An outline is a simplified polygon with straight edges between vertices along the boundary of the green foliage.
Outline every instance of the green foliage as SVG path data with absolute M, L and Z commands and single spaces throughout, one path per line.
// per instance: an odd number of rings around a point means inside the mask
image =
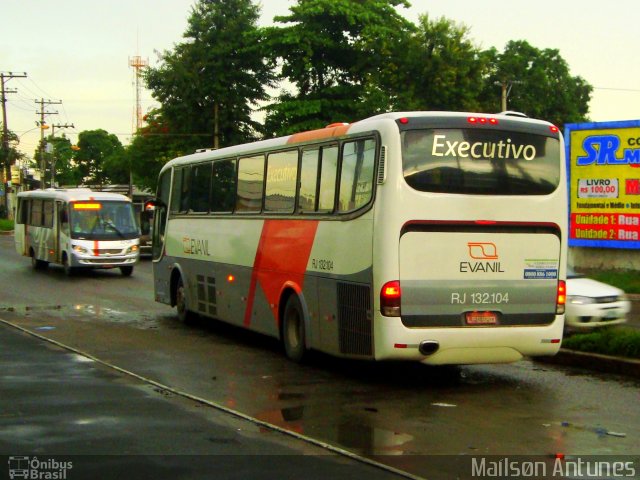
M 124 148 L 117 137 L 101 129 L 89 131 L 84 131 L 79 134 L 77 146 L 81 149 L 73 153 L 73 159 L 79 177 L 84 183 L 102 185 L 112 183 L 128 183 L 129 175 L 128 163 L 125 159 Z
M 479 99 L 484 84 L 483 77 L 488 73 L 489 57 L 473 44 L 469 37 L 469 29 L 463 25 L 458 25 L 444 17 L 433 21 L 426 14 L 419 17 L 418 30 L 411 36 L 401 70 L 403 74 L 395 83 L 398 99 L 396 109 L 401 110 L 433 110 L 476 111 L 480 108 Z
M 59 185 L 77 185 L 81 183 L 82 179 L 80 173 L 72 159 L 74 154 L 72 149 L 70 140 L 64 136 L 58 137 L 50 137 L 45 140 L 53 145 L 53 152 L 49 154 L 44 153 L 47 157 L 47 178 L 51 180 L 51 169 L 55 167 L 55 182 Z M 40 151 L 36 157 L 39 160 Z
M 623 290 L 627 293 L 636 294 L 640 294 L 640 274 L 637 270 L 623 269 L 615 269 L 607 270 L 596 269 L 592 270 L 584 271 L 586 275 L 599 281 L 613 285 Z
M 0 231 L 12 231 L 14 228 L 14 221 L 9 219 L 0 219 Z
M 159 115 L 166 129 L 165 134 L 180 137 L 183 151 L 192 151 L 198 148 L 209 147 L 215 144 L 214 133 L 217 122 L 219 146 L 228 146 L 253 140 L 262 126 L 251 118 L 254 107 L 267 98 L 266 88 L 274 84 L 273 66 L 266 60 L 263 33 L 257 26 L 260 10 L 248 0 L 200 0 L 193 6 L 184 37 L 188 40 L 175 46 L 174 51 L 166 51 L 160 55 L 161 64 L 157 67 L 148 69 L 145 74 L 146 83 L 152 94 L 161 104 Z
M 274 58 L 281 66 L 281 76 L 295 87 L 296 93 L 284 91 L 275 102 L 267 107 L 266 131 L 271 135 L 280 135 L 310 128 L 318 128 L 337 121 L 353 121 L 393 107 L 393 94 L 397 89 L 396 83 L 390 88 L 400 65 L 408 35 L 415 27 L 395 10 L 395 6 L 409 6 L 404 0 L 363 0 L 356 2 L 349 0 L 298 0 L 297 4 L 290 8 L 291 15 L 276 17 L 274 21 L 287 25 L 273 27 L 266 30 L 267 41 Z
M 562 347 L 564 348 L 587 352 L 632 358 L 640 358 L 640 331 L 628 328 L 618 328 L 612 327 L 598 330 L 593 332 L 576 334 L 563 338 Z
M 501 84 L 506 84 L 510 89 L 507 109 L 520 111 L 531 117 L 545 119 L 562 128 L 565 123 L 581 122 L 587 120 L 588 106 L 593 88 L 580 76 L 571 76 L 568 65 L 557 49 L 537 49 L 525 41 L 512 41 L 507 44 L 503 53 L 499 54 L 493 49 L 486 53 L 491 58 L 492 70 L 485 83 L 484 106 L 486 111 L 496 111 L 501 108 L 500 101 Z

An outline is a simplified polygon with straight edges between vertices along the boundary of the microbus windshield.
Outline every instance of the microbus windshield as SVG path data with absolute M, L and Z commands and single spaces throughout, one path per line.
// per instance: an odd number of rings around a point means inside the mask
M 501 130 L 462 129 L 427 129 L 407 130 L 401 133 L 404 178 L 411 187 L 417 190 L 427 192 L 488 195 L 548 195 L 555 191 L 560 181 L 560 143 L 558 138 L 536 134 Z
M 140 233 L 135 218 L 134 212 L 131 203 L 118 201 L 79 201 L 70 203 L 70 226 L 71 238 L 89 240 L 106 240 L 133 239 L 138 237 Z

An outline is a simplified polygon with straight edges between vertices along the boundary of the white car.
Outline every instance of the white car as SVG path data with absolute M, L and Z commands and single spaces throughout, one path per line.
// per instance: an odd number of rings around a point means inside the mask
M 582 330 L 625 323 L 627 314 L 631 311 L 631 304 L 624 291 L 616 287 L 585 277 L 569 268 L 567 274 L 567 293 L 565 325 L 568 330 Z

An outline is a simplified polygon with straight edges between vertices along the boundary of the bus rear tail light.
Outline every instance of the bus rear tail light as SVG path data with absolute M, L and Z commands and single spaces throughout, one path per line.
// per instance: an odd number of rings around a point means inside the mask
M 398 317 L 402 314 L 400 310 L 401 298 L 400 281 L 396 280 L 385 283 L 381 289 L 380 296 L 381 313 L 385 316 L 392 317 Z
M 556 314 L 560 315 L 565 313 L 566 296 L 566 283 L 563 279 L 558 281 L 557 296 L 557 305 Z

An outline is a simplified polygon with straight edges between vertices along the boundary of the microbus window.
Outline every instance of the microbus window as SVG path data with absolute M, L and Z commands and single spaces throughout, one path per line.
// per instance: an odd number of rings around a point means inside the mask
M 293 213 L 295 204 L 295 198 L 297 177 L 298 161 L 298 149 L 270 154 L 267 161 L 267 173 L 265 193 L 265 211 L 272 212 Z
M 42 226 L 42 217 L 43 201 L 40 199 L 32 199 L 31 212 L 29 225 L 34 226 Z
M 192 171 L 192 167 L 186 167 L 182 169 L 182 179 L 180 193 L 180 202 L 179 213 L 187 213 L 190 208 L 190 183 Z
M 53 228 L 53 222 L 54 204 L 53 200 L 44 200 L 43 204 L 44 216 L 43 226 L 49 228 Z
M 264 155 L 241 158 L 238 165 L 238 179 L 236 203 L 236 212 L 260 212 L 262 204 L 264 172 Z

